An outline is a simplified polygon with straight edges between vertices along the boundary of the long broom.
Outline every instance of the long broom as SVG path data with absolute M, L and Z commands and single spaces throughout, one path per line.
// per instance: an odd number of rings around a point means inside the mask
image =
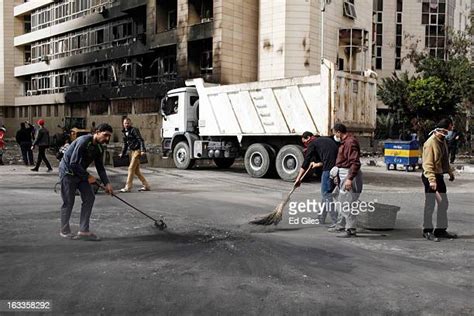
M 291 196 L 296 189 L 297 188 L 294 184 L 284 200 L 278 204 L 276 208 L 269 214 L 259 219 L 256 219 L 252 221 L 250 221 L 250 224 L 261 225 L 266 225 L 264 226 L 273 225 L 271 224 L 276 225 L 282 220 L 284 208 L 288 203 L 291 197 Z M 301 180 L 305 179 L 304 178 L 311 169 L 312 171 L 311 165 L 305 172 L 302 177 Z

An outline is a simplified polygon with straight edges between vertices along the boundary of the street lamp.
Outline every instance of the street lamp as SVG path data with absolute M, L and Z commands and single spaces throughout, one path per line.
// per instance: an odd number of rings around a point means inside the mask
M 320 34 L 321 46 L 321 64 L 324 64 L 324 40 L 323 36 L 324 32 L 324 14 L 326 7 L 327 4 L 328 6 L 331 2 L 331 0 L 320 0 L 321 19 L 321 30 Z

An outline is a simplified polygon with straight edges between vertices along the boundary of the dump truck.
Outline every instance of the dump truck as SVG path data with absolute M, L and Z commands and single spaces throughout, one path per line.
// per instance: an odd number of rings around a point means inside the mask
M 350 131 L 358 135 L 369 136 L 373 134 L 376 122 L 376 79 L 373 72 L 369 71 L 358 74 L 337 71 L 331 62 L 325 60 L 318 75 L 227 85 L 210 85 L 199 78 L 186 81 L 186 86 L 168 91 L 161 103 L 161 113 L 163 117 L 161 133 L 163 154 L 168 157 L 172 155 L 176 167 L 180 169 L 190 169 L 198 159 L 212 159 L 219 168 L 229 168 L 238 157 L 243 157 L 245 168 L 250 176 L 258 178 L 276 174 L 285 181 L 294 180 L 304 159 L 301 135 L 305 130 L 322 135 L 330 135 L 332 126 L 337 122 L 343 122 Z

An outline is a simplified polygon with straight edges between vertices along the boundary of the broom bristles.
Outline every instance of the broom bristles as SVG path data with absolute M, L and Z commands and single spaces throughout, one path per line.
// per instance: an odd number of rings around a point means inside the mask
M 250 222 L 251 224 L 268 226 L 269 225 L 277 225 L 282 219 L 283 215 L 284 203 L 280 203 L 275 209 L 274 211 L 267 215 L 259 219 L 256 219 Z
M 285 207 L 289 201 L 291 196 L 297 187 L 294 184 L 291 190 L 287 195 L 284 201 L 283 201 L 269 214 L 259 219 L 256 219 L 252 221 L 250 221 L 251 224 L 260 225 L 276 225 L 281 221 L 283 216 L 283 212 Z M 301 178 L 302 180 L 306 175 L 313 168 L 309 167 L 305 172 Z

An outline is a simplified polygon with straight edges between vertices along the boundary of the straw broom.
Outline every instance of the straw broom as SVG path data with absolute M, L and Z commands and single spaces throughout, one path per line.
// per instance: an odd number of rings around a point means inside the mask
M 283 212 L 291 197 L 291 196 L 296 189 L 297 187 L 293 184 L 292 188 L 283 201 L 279 203 L 275 209 L 269 214 L 259 219 L 256 219 L 252 221 L 250 221 L 251 224 L 268 226 L 269 225 L 276 225 L 281 221 L 283 216 Z M 301 179 L 302 181 L 309 171 L 314 169 L 310 166 L 305 172 L 302 177 Z

